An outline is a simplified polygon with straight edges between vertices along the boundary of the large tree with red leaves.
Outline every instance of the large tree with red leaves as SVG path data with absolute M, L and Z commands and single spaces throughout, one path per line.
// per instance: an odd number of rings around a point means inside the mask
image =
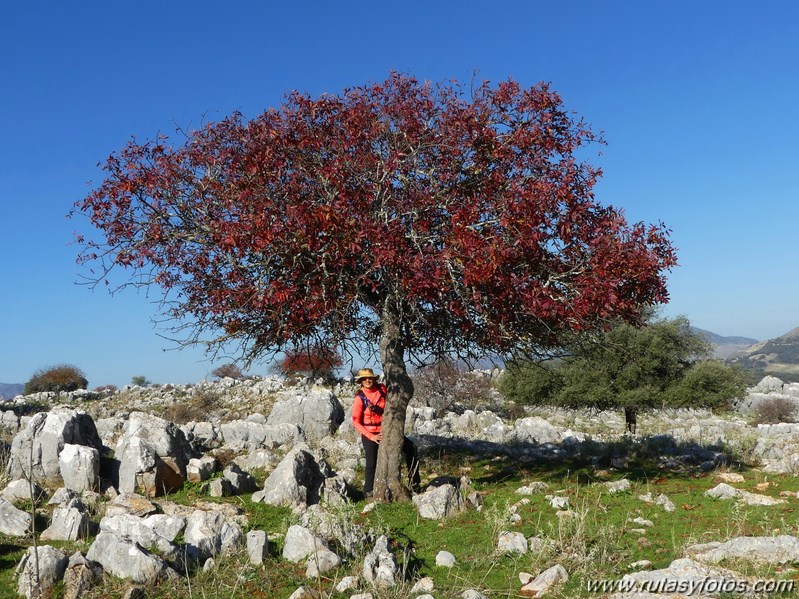
M 156 285 L 164 291 L 164 311 L 186 334 L 185 341 L 206 343 L 209 350 L 235 342 L 243 358 L 252 359 L 283 348 L 309 345 L 378 351 L 389 392 L 375 487 L 377 497 L 395 498 L 405 495 L 400 480 L 400 457 L 405 411 L 414 391 L 405 364 L 424 358 L 531 352 L 557 346 L 568 333 L 597 327 L 614 318 L 636 321 L 642 307 L 667 301 L 664 274 L 676 261 L 663 225 L 628 224 L 620 211 L 597 203 L 592 192 L 600 171 L 575 157 L 581 146 L 602 140 L 564 108 L 561 98 L 544 83 L 527 89 L 512 81 L 477 87 L 467 96 L 456 83 L 428 84 L 394 73 L 385 81 L 315 98 L 292 92 L 281 106 L 248 121 L 240 113 L 187 134 L 178 146 L 161 139 L 128 145 L 106 161 L 104 182 L 75 206 L 102 232 L 101 240 L 86 240 L 79 260 L 91 265 L 94 280 L 105 280 L 111 268 L 129 269 L 128 285 Z

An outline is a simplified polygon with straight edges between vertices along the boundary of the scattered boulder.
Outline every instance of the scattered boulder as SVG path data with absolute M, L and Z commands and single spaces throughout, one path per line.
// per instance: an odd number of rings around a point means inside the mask
M 293 448 L 285 457 L 265 481 L 263 491 L 252 494 L 252 501 L 261 501 L 271 505 L 293 507 L 303 505 L 311 505 L 319 502 L 325 478 L 321 472 L 319 466 L 313 456 L 307 451 L 307 447 L 302 446 Z
M 123 433 L 116 446 L 115 457 L 119 460 L 118 487 L 120 492 L 133 493 L 139 488 L 148 496 L 153 497 L 180 489 L 186 477 L 186 467 L 192 456 L 192 449 L 184 434 L 176 425 L 158 417 L 140 412 L 133 412 L 123 428 Z
M 306 578 L 317 578 L 327 573 L 341 565 L 342 561 L 338 555 L 329 549 L 324 549 L 309 556 L 307 561 Z
M 30 472 L 31 449 L 33 457 L 31 478 L 49 488 L 56 488 L 64 485 L 59 462 L 59 454 L 67 444 L 81 445 L 101 450 L 102 445 L 92 418 L 85 412 L 64 406 L 58 406 L 46 413 L 42 412 L 33 416 L 24 428 L 17 433 L 13 439 L 7 468 L 7 472 L 11 479 L 27 478 Z
M 788 503 L 784 499 L 774 498 L 764 495 L 752 493 L 748 491 L 737 489 L 725 483 L 719 483 L 717 486 L 703 493 L 707 496 L 722 500 L 735 499 L 750 506 L 771 506 Z
M 40 538 L 44 540 L 53 540 L 72 541 L 90 536 L 92 528 L 89 516 L 84 505 L 80 499 L 74 498 L 68 504 L 61 506 L 55 508 L 52 515 L 50 526 L 42 532 Z
M 295 563 L 303 560 L 313 555 L 328 549 L 326 542 L 314 535 L 312 531 L 302 526 L 296 525 L 292 525 L 288 530 L 285 537 L 282 555 L 284 559 Z
M 532 417 L 522 418 L 516 420 L 511 435 L 516 442 L 538 444 L 557 443 L 561 440 L 561 436 L 557 429 L 549 421 L 537 416 Z
M 129 579 L 136 583 L 151 584 L 170 575 L 168 566 L 162 558 L 143 548 L 137 543 L 115 533 L 102 528 L 87 552 L 87 559 L 100 564 L 106 572 L 120 578 Z
M 113 498 L 106 508 L 105 516 L 112 516 L 122 514 L 130 514 L 139 517 L 143 517 L 158 513 L 161 511 L 160 507 L 143 496 L 133 493 L 121 493 Z
M 212 456 L 204 456 L 200 458 L 191 458 L 188 463 L 186 468 L 187 476 L 187 480 L 191 482 L 202 482 L 209 479 L 214 472 L 216 472 L 217 466 L 217 460 Z
M 62 580 L 69 561 L 67 555 L 61 550 L 45 544 L 36 548 L 30 546 L 17 567 L 18 580 L 16 593 L 29 599 L 34 597 L 49 596 L 49 591 L 54 587 L 56 583 Z M 35 588 L 36 578 L 36 557 L 38 557 L 38 593 Z
M 201 561 L 219 555 L 228 555 L 242 546 L 244 538 L 241 528 L 234 520 L 219 512 L 201 510 L 197 509 L 187 518 L 184 533 L 187 554 L 192 558 Z
M 77 491 L 96 490 L 99 486 L 100 454 L 97 448 L 67 443 L 59 454 L 59 466 L 63 481 L 64 487 Z
M 365 557 L 362 573 L 363 578 L 369 583 L 379 588 L 385 588 L 395 586 L 395 579 L 398 569 L 398 563 L 396 558 L 390 547 L 389 540 L 384 534 L 377 539 L 374 549 Z
M 334 433 L 344 420 L 344 411 L 341 404 L 331 391 L 323 389 L 314 389 L 302 395 L 292 391 L 283 392 L 275 403 L 267 421 L 267 425 L 292 424 L 298 424 L 304 433 L 307 440 L 316 441 Z
M 29 503 L 31 500 L 31 490 L 30 483 L 24 479 L 17 479 L 9 483 L 0 493 L 0 497 L 15 505 L 22 503 Z M 44 492 L 34 481 L 33 486 L 33 499 L 36 503 L 44 496 Z
M 30 513 L 17 508 L 7 500 L 0 498 L 0 533 L 10 536 L 21 537 L 26 535 L 30 532 L 32 521 Z
M 704 545 L 688 547 L 687 551 L 694 559 L 704 563 L 716 564 L 726 560 L 741 560 L 763 564 L 779 565 L 799 562 L 799 538 L 787 535 L 782 535 L 771 537 L 737 537 L 722 543 L 715 544 L 711 547 Z
M 261 565 L 264 559 L 268 554 L 268 538 L 266 532 L 261 530 L 250 530 L 246 536 L 246 546 L 249 562 L 254 565 Z
M 629 491 L 631 487 L 631 482 L 627 479 L 621 479 L 617 481 L 612 481 L 603 483 L 606 488 L 608 493 L 612 494 Z
M 557 564 L 540 573 L 536 578 L 522 587 L 519 594 L 524 597 L 539 597 L 549 592 L 553 587 L 567 582 L 569 577 L 567 572 L 563 566 Z
M 70 557 L 63 577 L 64 585 L 63 599 L 80 599 L 102 577 L 102 568 L 88 561 L 79 550 Z
M 427 519 L 432 519 L 439 520 L 458 512 L 462 510 L 463 506 L 463 502 L 460 494 L 457 488 L 451 484 L 443 484 L 443 485 L 428 488 L 424 493 L 413 496 L 412 500 L 417 509 L 420 516 Z
M 526 538 L 521 532 L 501 531 L 499 534 L 497 544 L 497 551 L 505 553 L 512 553 L 525 554 L 528 550 L 528 542 Z
M 456 557 L 452 553 L 448 551 L 442 550 L 437 553 L 435 562 L 438 567 L 450 568 L 454 567 L 457 562 Z
M 271 425 L 244 420 L 234 420 L 221 425 L 220 429 L 225 446 L 237 451 L 245 450 L 250 452 L 260 449 L 274 449 L 281 446 L 289 447 L 305 441 L 305 434 L 298 424 L 289 422 Z

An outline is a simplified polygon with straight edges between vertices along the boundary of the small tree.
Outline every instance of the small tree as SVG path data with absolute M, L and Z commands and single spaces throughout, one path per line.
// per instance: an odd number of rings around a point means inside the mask
M 225 378 L 230 378 L 236 380 L 241 380 L 245 378 L 245 376 L 237 365 L 230 363 L 219 366 L 210 373 L 215 377 L 220 379 Z
M 573 344 L 570 353 L 559 362 L 546 365 L 526 364 L 507 370 L 500 388 L 510 396 L 528 403 L 552 404 L 570 407 L 592 407 L 598 409 L 620 408 L 624 410 L 627 429 L 635 433 L 637 414 L 642 410 L 663 407 L 730 407 L 732 400 L 743 395 L 745 384 L 740 372 L 717 361 L 703 359 L 711 353 L 711 346 L 702 335 L 691 330 L 687 318 L 653 320 L 641 328 L 621 322 L 602 333 Z
M 151 384 L 151 380 L 150 382 L 145 375 L 136 375 L 131 377 L 131 385 L 143 387 L 147 387 Z
M 67 392 L 88 388 L 88 382 L 83 372 L 76 366 L 68 364 L 63 364 L 55 366 L 48 367 L 36 371 L 24 387 L 24 395 L 40 392 Z
M 333 378 L 335 369 L 343 364 L 342 358 L 331 348 L 319 345 L 307 345 L 303 347 L 296 347 L 286 350 L 283 359 L 278 362 L 277 371 L 285 375 L 299 373 L 315 378 L 322 377 L 328 379 Z
M 133 276 L 121 285 L 157 285 L 164 293 L 164 309 L 184 343 L 203 343 L 212 351 L 235 343 L 246 361 L 317 344 L 353 354 L 379 355 L 388 390 L 374 492 L 381 499 L 407 496 L 400 477 L 405 414 L 414 389 L 406 365 L 437 358 L 532 353 L 561 344 L 564 333 L 601 327 L 608 319 L 638 320 L 641 307 L 666 301 L 665 272 L 677 262 L 663 225 L 628 224 L 620 210 L 598 204 L 592 191 L 601 171 L 578 159 L 585 145 L 603 140 L 571 112 L 547 83 L 525 88 L 513 81 L 480 84 L 466 92 L 456 83 L 429 84 L 395 72 L 386 80 L 315 98 L 295 92 L 280 106 L 246 122 L 240 113 L 191 133 L 175 147 L 162 138 L 146 143 L 133 142 L 105 162 L 106 180 L 75 207 L 101 231 L 101 239 L 85 243 L 80 261 L 97 267 L 87 277 L 99 285 L 114 268 L 130 269 Z
M 493 387 L 491 379 L 482 373 L 468 370 L 451 360 L 446 359 L 420 368 L 412 375 L 415 396 L 420 404 L 434 408 L 438 417 L 442 416 L 453 408 L 474 408 L 480 404 L 484 405 L 491 401 L 491 395 Z

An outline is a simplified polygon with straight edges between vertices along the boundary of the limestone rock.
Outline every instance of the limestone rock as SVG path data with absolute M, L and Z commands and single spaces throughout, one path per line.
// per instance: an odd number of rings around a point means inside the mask
M 306 578 L 317 578 L 327 573 L 341 565 L 342 561 L 338 555 L 329 549 L 324 549 L 309 556 L 307 561 Z
M 285 457 L 265 481 L 263 491 L 253 495 L 253 501 L 261 501 L 270 505 L 294 507 L 300 505 L 311 505 L 319 502 L 321 490 L 324 483 L 324 478 L 316 461 L 304 446 L 293 448 Z
M 533 581 L 521 587 L 520 594 L 525 597 L 539 597 L 545 594 L 555 586 L 567 582 L 569 577 L 567 572 L 563 566 L 557 564 L 540 573 Z
M 60 469 L 59 456 L 66 444 L 84 445 L 101 451 L 102 445 L 92 418 L 84 412 L 64 406 L 58 406 L 46 413 L 39 413 L 29 420 L 26 426 L 16 434 L 13 440 L 7 470 L 11 479 L 25 478 L 28 473 L 32 445 L 33 454 L 32 478 L 50 488 L 63 486 L 63 480 Z
M 125 538 L 115 533 L 101 529 L 88 551 L 86 559 L 100 563 L 105 571 L 120 578 L 130 579 L 137 583 L 152 584 L 168 575 L 166 562 L 160 557 L 151 553 L 136 543 Z
M 63 599 L 80 599 L 90 589 L 94 586 L 95 582 L 101 579 L 102 575 L 102 569 L 98 566 L 90 562 L 84 557 L 80 551 L 76 551 L 69 559 L 63 579 L 64 583 L 64 590 Z
M 444 484 L 437 487 L 430 487 L 423 494 L 415 495 L 412 500 L 417 509 L 420 516 L 427 519 L 432 519 L 439 520 L 458 512 L 463 508 L 463 503 L 459 492 L 453 484 Z
M 246 546 L 249 562 L 254 565 L 261 565 L 264 559 L 268 554 L 268 539 L 265 531 L 257 530 L 250 530 L 246 536 Z
M 0 533 L 10 536 L 20 537 L 29 534 L 31 527 L 31 515 L 27 512 L 19 509 L 5 499 L 0 498 Z
M 238 549 L 242 545 L 244 538 L 241 528 L 234 520 L 219 512 L 212 512 L 201 510 L 195 510 L 187 520 L 184 535 L 188 556 L 202 561 L 205 559 L 219 555 L 227 555 Z
M 145 487 L 146 495 L 153 496 L 179 489 L 186 477 L 186 466 L 192 455 L 192 449 L 181 430 L 174 424 L 160 418 L 140 412 L 133 412 L 124 427 L 122 436 L 117 443 L 115 455 L 119 462 L 119 481 L 118 488 L 120 492 L 133 493 L 139 487 Z
M 8 483 L 8 484 L 0 493 L 0 497 L 15 505 L 23 503 L 30 503 L 31 499 L 31 490 L 29 482 L 24 479 L 18 479 Z M 33 497 L 34 501 L 39 501 L 44 496 L 44 492 L 37 484 L 33 483 Z
M 274 405 L 267 421 L 267 425 L 288 424 L 298 424 L 305 434 L 306 440 L 319 440 L 335 432 L 344 420 L 344 411 L 340 402 L 330 391 L 322 389 L 315 389 L 302 395 L 291 391 L 283 392 Z
M 77 497 L 65 505 L 55 508 L 52 515 L 50 526 L 42 532 L 40 538 L 44 540 L 53 540 L 72 541 L 83 538 L 87 538 L 91 534 L 92 529 L 89 516 L 83 503 Z
M 34 556 L 38 556 L 39 584 L 39 590 L 42 596 L 48 596 L 50 591 L 63 577 L 69 561 L 67 555 L 61 550 L 48 545 L 39 546 L 37 551 L 34 547 L 29 547 L 17 568 L 18 578 L 17 593 L 29 599 L 40 596 L 38 592 L 31 592 L 36 581 L 35 562 Z
M 97 448 L 67 443 L 59 454 L 59 466 L 65 487 L 76 491 L 95 490 L 99 487 L 100 454 Z
M 513 430 L 511 435 L 517 442 L 538 444 L 557 443 L 561 440 L 561 436 L 557 429 L 548 421 L 540 417 L 533 417 L 521 418 L 515 421 Z
M 435 562 L 438 567 L 450 568 L 454 567 L 457 562 L 456 557 L 452 553 L 448 551 L 442 550 L 437 553 Z
M 314 535 L 312 531 L 305 527 L 297 525 L 292 525 L 288 530 L 286 534 L 282 555 L 284 559 L 295 563 L 328 549 L 327 544 L 321 539 Z
M 706 563 L 716 564 L 726 560 L 742 560 L 762 564 L 778 565 L 799 562 L 799 538 L 788 535 L 781 535 L 772 537 L 739 537 L 731 539 L 712 548 L 696 551 L 696 547 L 688 547 L 688 553 L 693 555 L 694 559 Z
M 395 579 L 398 569 L 398 563 L 395 556 L 391 550 L 389 544 L 389 539 L 384 535 L 378 538 L 373 549 L 365 558 L 362 573 L 363 578 L 369 583 L 374 585 L 379 588 L 387 588 L 395 585 Z
M 499 534 L 497 544 L 497 550 L 506 553 L 512 553 L 525 554 L 528 550 L 528 543 L 526 538 L 521 532 L 501 531 Z

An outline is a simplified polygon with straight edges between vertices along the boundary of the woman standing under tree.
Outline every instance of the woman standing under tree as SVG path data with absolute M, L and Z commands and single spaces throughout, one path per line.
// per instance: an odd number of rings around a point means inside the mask
M 352 409 L 352 423 L 355 429 L 361 434 L 365 455 L 365 468 L 364 495 L 369 498 L 372 494 L 378 453 L 381 436 L 382 415 L 385 408 L 387 389 L 385 385 L 378 383 L 378 377 L 371 368 L 364 368 L 359 371 L 355 381 L 360 384 L 361 388 L 356 395 Z M 420 489 L 419 463 L 415 446 L 410 439 L 404 437 L 402 451 L 408 470 L 409 485 L 414 493 L 418 493 Z

